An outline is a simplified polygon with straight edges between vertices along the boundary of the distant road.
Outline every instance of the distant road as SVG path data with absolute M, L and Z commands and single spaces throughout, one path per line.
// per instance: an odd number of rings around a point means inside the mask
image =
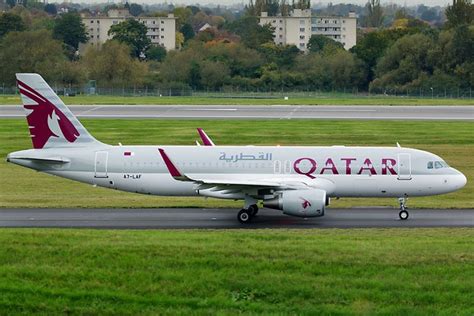
M 151 105 L 128 105 L 118 106 L 114 105 L 86 106 L 73 105 L 69 108 L 80 118 L 122 119 L 138 118 L 143 119 L 149 118 L 172 119 L 365 119 L 396 120 L 474 120 L 474 106 L 342 106 L 254 106 L 250 105 L 240 106 L 223 105 L 203 106 L 195 106 L 181 105 L 173 106 Z M 24 117 L 24 109 L 20 106 L 0 106 L 0 118 Z
M 287 216 L 278 211 L 265 209 L 261 210 L 251 223 L 247 225 L 242 225 L 236 220 L 237 209 L 165 208 L 161 209 L 0 209 L 0 227 L 45 227 L 82 228 L 137 229 L 188 228 L 372 228 L 378 228 L 395 227 L 399 228 L 416 227 L 474 227 L 474 209 L 456 210 L 410 210 L 410 219 L 403 221 L 398 219 L 398 209 L 390 208 L 375 208 L 327 209 L 324 217 L 306 219 Z

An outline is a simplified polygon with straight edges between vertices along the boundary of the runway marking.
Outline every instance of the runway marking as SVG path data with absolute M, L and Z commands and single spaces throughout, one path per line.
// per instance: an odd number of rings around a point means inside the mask
M 298 107 L 300 106 L 296 107 L 290 112 L 286 118 L 287 119 L 291 119 L 296 112 L 297 112 L 300 107 Z
M 104 106 L 98 106 L 96 107 L 95 107 L 91 109 L 89 109 L 80 113 L 76 114 L 76 116 L 83 115 L 87 113 L 89 113 L 98 109 L 102 108 Z
M 212 108 L 208 109 L 202 109 L 190 108 L 188 109 L 178 109 L 181 111 L 235 111 L 239 110 L 235 108 L 225 109 L 216 109 Z

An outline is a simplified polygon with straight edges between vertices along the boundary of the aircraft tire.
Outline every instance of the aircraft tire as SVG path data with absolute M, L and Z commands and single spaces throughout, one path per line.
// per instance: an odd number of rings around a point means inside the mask
M 404 209 L 399 212 L 399 217 L 401 220 L 405 220 L 408 219 L 409 215 L 408 211 L 407 211 Z
M 246 224 L 250 222 L 252 217 L 250 211 L 246 209 L 241 209 L 243 210 L 240 210 L 237 216 L 237 218 L 241 224 Z
M 257 205 L 255 204 L 253 205 L 251 205 L 248 210 L 249 210 L 251 216 L 254 217 L 256 214 L 257 216 L 258 210 L 259 210 Z

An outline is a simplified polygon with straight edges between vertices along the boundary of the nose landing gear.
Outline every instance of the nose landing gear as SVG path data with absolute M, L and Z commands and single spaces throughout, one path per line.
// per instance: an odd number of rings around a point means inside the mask
M 399 198 L 400 210 L 399 214 L 399 218 L 402 220 L 404 220 L 408 219 L 409 215 L 408 211 L 407 210 L 406 204 L 407 198 L 403 197 L 405 198 Z

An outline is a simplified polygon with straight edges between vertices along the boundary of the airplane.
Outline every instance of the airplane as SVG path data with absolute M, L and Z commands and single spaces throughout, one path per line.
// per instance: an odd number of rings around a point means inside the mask
M 352 197 L 388 197 L 397 198 L 400 206 L 399 219 L 406 220 L 409 216 L 406 203 L 408 197 L 437 195 L 456 191 L 465 186 L 467 179 L 461 172 L 451 167 L 440 157 L 430 152 L 405 147 L 289 146 L 180 146 L 162 145 L 142 146 L 122 145 L 114 146 L 105 144 L 94 138 L 71 112 L 40 75 L 36 74 L 21 73 L 16 75 L 34 149 L 11 152 L 7 157 L 8 162 L 57 176 L 102 187 L 136 193 L 169 196 L 197 196 L 236 200 L 242 200 L 244 205 L 237 215 L 237 219 L 243 224 L 251 222 L 259 210 L 258 205 L 262 200 L 264 207 L 280 210 L 287 215 L 306 218 L 323 216 L 331 198 Z

